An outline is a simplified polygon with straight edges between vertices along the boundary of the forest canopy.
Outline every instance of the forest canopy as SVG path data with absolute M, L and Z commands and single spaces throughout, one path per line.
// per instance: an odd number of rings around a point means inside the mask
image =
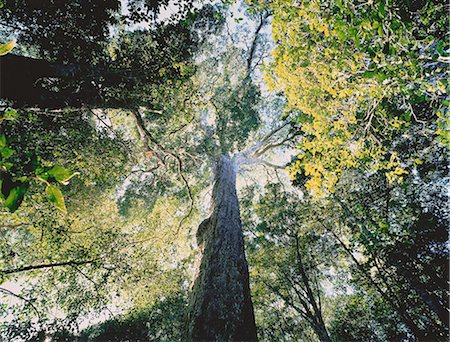
M 7 341 L 362 341 L 447 341 L 449 337 L 448 264 L 449 191 L 448 157 L 450 135 L 448 68 L 450 57 L 448 4 L 442 1 L 400 0 L 308 0 L 158 1 L 146 0 L 70 1 L 0 0 L 0 339 Z

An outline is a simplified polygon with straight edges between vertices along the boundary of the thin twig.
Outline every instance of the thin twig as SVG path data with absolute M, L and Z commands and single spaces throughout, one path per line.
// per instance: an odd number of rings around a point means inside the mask
M 30 305 L 37 314 L 40 319 L 40 313 L 39 311 L 32 302 L 32 300 L 30 299 L 28 299 L 9 290 L 4 288 L 0 288 L 0 291 L 7 294 L 20 299 L 26 302 L 27 305 Z
M 51 268 L 64 266 L 68 266 L 90 264 L 94 263 L 101 259 L 97 259 L 85 261 L 78 261 L 72 260 L 63 262 L 46 264 L 42 264 L 25 266 L 13 269 L 9 269 L 1 270 L 0 273 L 6 274 L 10 274 L 40 269 Z

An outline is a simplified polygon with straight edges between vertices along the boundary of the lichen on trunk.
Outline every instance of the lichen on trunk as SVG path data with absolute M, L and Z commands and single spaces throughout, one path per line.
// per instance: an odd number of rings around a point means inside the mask
M 188 311 L 187 320 L 186 339 L 190 341 L 256 341 L 257 337 L 252 303 L 250 293 L 248 267 L 244 251 L 243 235 L 240 217 L 238 197 L 236 191 L 236 168 L 229 156 L 221 155 L 216 165 L 214 185 L 212 197 L 212 211 L 210 217 L 200 224 L 197 234 L 197 238 L 202 257 L 198 274 L 193 286 Z

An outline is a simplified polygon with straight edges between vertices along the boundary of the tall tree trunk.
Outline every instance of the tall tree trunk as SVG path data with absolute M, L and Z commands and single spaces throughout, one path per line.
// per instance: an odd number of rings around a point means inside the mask
M 307 296 L 308 302 L 312 307 L 312 312 L 306 306 L 305 309 L 306 311 L 311 313 L 311 321 L 314 322 L 313 327 L 315 331 L 321 342 L 331 342 L 327 329 L 323 320 L 322 313 L 322 309 L 320 303 L 320 292 L 318 288 L 316 290 L 316 297 L 313 290 L 302 260 L 302 256 L 300 251 L 300 247 L 299 238 L 296 234 L 295 239 L 297 258 L 298 270 Z M 315 300 L 317 295 L 318 300 L 319 301 Z
M 123 82 L 129 86 L 135 85 L 135 80 L 129 75 L 127 70 L 115 71 L 93 65 L 65 64 L 11 54 L 0 57 L 0 98 L 12 101 L 15 107 L 37 107 L 43 109 L 59 109 L 67 107 L 79 108 L 84 106 L 109 107 L 127 107 L 126 103 L 105 103 L 100 93 L 100 83 L 102 89 L 108 87 L 116 87 Z M 56 86 L 43 85 L 49 82 Z
M 353 261 L 357 267 L 360 272 L 377 291 L 382 297 L 391 307 L 398 315 L 404 324 L 406 325 L 419 341 L 426 341 L 426 332 L 421 329 L 413 320 L 407 311 L 405 304 L 400 302 L 396 296 L 389 289 L 389 284 L 385 283 L 386 288 L 389 290 L 383 291 L 377 282 L 373 279 L 368 271 L 355 257 L 352 252 L 338 236 L 330 229 L 319 219 L 319 221 L 326 230 L 332 234 Z
M 253 308 L 250 293 L 248 267 L 244 252 L 243 234 L 241 224 L 238 199 L 236 192 L 236 168 L 228 156 L 222 155 L 217 162 L 212 199 L 212 211 L 211 216 L 200 224 L 197 234 L 198 243 L 202 253 L 202 257 L 198 274 L 193 286 L 188 311 L 187 341 L 257 341 L 257 336 Z
M 325 325 L 321 317 L 317 319 L 318 324 L 314 326 L 314 330 L 319 338 L 320 341 L 323 342 L 331 342 L 327 329 L 326 330 Z
M 51 91 L 47 89 L 40 84 L 44 79 L 71 79 L 79 78 L 82 74 L 87 72 L 81 66 L 74 64 L 68 64 L 54 63 L 43 60 L 10 54 L 0 57 L 0 97 L 3 99 L 13 100 L 15 106 L 37 106 L 43 108 L 62 108 L 66 106 L 78 107 L 82 105 L 83 101 L 87 94 L 77 94 L 70 92 L 65 92 Z
M 410 286 L 422 300 L 424 304 L 426 304 L 429 309 L 436 314 L 443 326 L 448 330 L 449 326 L 449 312 L 446 306 L 442 305 L 439 299 L 435 294 L 428 292 L 425 286 L 418 281 L 411 275 L 406 272 L 398 262 L 396 266 L 398 273 L 405 279 Z

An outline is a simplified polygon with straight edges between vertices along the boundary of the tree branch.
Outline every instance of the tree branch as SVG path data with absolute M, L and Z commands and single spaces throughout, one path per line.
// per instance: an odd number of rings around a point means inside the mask
M 275 128 L 271 131 L 265 136 L 264 137 L 261 141 L 263 143 L 265 143 L 271 138 L 278 132 L 285 127 L 292 124 L 290 123 L 292 122 L 288 121 Z
M 257 158 L 273 148 L 280 147 L 284 145 L 289 141 L 293 139 L 296 136 L 301 134 L 299 132 L 295 132 L 291 135 L 288 134 L 285 138 L 282 139 L 282 140 L 272 144 L 267 144 L 266 146 L 262 147 L 256 151 L 255 152 L 253 155 L 256 159 Z
M 194 200 L 193 196 L 192 191 L 186 178 L 183 172 L 182 166 L 182 162 L 180 157 L 172 153 L 169 153 L 177 160 L 178 166 L 178 170 L 181 177 L 188 191 L 188 193 L 190 201 L 190 207 L 188 212 L 180 221 L 175 235 L 178 235 L 180 229 L 184 221 L 192 214 L 194 206 Z
M 15 228 L 16 228 L 23 226 L 27 226 L 31 224 L 27 223 L 18 223 L 16 224 L 0 224 L 0 229 Z
M 256 50 L 257 43 L 259 34 L 261 30 L 265 23 L 266 19 L 270 16 L 269 13 L 264 14 L 266 15 L 261 15 L 260 22 L 257 27 L 255 32 L 253 41 L 251 45 L 249 55 L 247 59 L 247 73 L 248 77 L 251 74 L 252 70 L 251 65 L 252 67 L 252 63 Z
M 36 313 L 37 313 L 38 317 L 40 317 L 40 313 L 39 311 L 32 302 L 32 300 L 26 298 L 13 292 L 9 290 L 4 288 L 0 288 L 0 291 L 6 294 L 17 298 L 23 300 L 26 304 L 31 306 Z
M 74 261 L 74 260 L 63 262 L 56 263 L 42 264 L 25 266 L 13 269 L 11 269 L 1 270 L 0 273 L 6 274 L 10 274 L 28 271 L 33 270 L 48 268 L 51 268 L 65 266 L 73 266 L 89 264 L 95 263 L 96 261 L 100 260 L 100 258 L 98 259 L 91 260 L 85 261 Z
M 258 159 L 258 162 L 264 165 L 271 167 L 275 169 L 285 170 L 288 165 L 287 164 L 283 165 L 277 165 L 267 161 Z
M 136 121 L 142 137 L 147 139 L 156 146 L 158 147 L 161 152 L 165 154 L 163 158 L 153 149 L 147 144 L 148 147 L 165 166 L 165 160 L 166 156 L 171 156 L 176 160 L 178 167 L 178 172 L 187 189 L 190 202 L 190 207 L 187 215 L 182 218 L 179 224 L 176 233 L 177 235 L 184 221 L 192 214 L 194 206 L 194 198 L 188 181 L 186 177 L 183 172 L 183 166 L 181 158 L 173 152 L 167 150 L 162 146 L 159 143 L 152 135 L 149 130 L 145 126 L 144 121 L 138 109 L 132 112 L 136 119 Z
M 275 128 L 264 136 L 263 138 L 258 141 L 251 147 L 238 154 L 242 155 L 244 158 L 253 157 L 254 157 L 257 152 L 263 148 L 264 148 L 264 144 L 266 144 L 274 135 L 285 127 L 291 124 L 292 123 L 288 121 Z M 260 154 L 257 155 L 260 156 Z

